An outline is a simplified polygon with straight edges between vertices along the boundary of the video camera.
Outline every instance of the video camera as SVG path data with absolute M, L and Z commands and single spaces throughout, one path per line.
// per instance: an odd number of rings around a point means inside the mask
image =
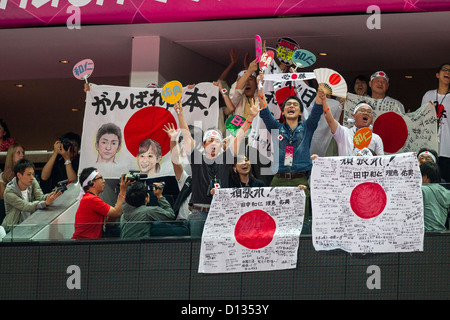
M 139 171 L 136 171 L 130 170 L 130 173 L 125 175 L 126 179 L 131 182 L 140 181 L 142 179 L 143 179 L 147 178 L 147 174 L 140 174 Z
M 61 191 L 62 193 L 67 190 L 67 184 L 69 180 L 67 178 L 66 180 L 60 181 L 57 183 L 57 188 L 56 186 L 55 191 Z
M 165 182 L 163 181 L 158 183 L 162 184 L 160 185 L 156 185 L 154 182 L 151 186 L 152 191 L 154 189 L 164 189 L 165 187 Z

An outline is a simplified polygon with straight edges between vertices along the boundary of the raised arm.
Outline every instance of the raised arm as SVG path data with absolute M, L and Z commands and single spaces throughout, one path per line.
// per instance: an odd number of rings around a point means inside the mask
M 318 104 L 322 104 L 324 115 L 327 122 L 330 128 L 332 134 L 334 134 L 336 131 L 338 127 L 339 123 L 334 118 L 330 108 L 328 104 L 326 96 L 323 90 L 319 84 L 319 87 L 316 96 L 316 103 Z
M 178 101 L 174 104 L 174 108 L 176 113 L 178 117 L 180 129 L 184 139 L 185 143 L 186 152 L 190 154 L 194 146 L 194 141 L 193 137 L 192 137 L 188 126 L 185 120 L 183 113 L 183 109 L 180 101 Z
M 184 169 L 180 162 L 177 147 L 176 149 L 177 143 L 176 138 L 178 134 L 178 133 L 173 124 L 169 123 L 168 124 L 164 126 L 163 130 L 167 133 L 170 139 L 171 158 L 175 175 L 178 181 L 181 177 L 182 173 Z

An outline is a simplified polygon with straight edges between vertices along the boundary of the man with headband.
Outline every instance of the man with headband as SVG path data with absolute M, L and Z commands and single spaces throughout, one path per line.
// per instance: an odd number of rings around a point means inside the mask
M 350 128 L 345 127 L 338 123 L 329 110 L 326 99 L 323 99 L 324 109 L 327 110 L 324 114 L 327 122 L 338 146 L 338 156 L 352 156 L 357 155 L 360 150 L 354 146 L 353 138 L 356 132 L 360 129 L 368 127 L 372 124 L 373 118 L 372 107 L 368 104 L 363 102 L 356 105 L 353 114 L 354 126 Z M 368 149 L 373 150 L 376 155 L 384 155 L 384 149 L 382 140 L 380 136 L 372 132 L 372 137 Z M 318 95 L 324 95 L 323 91 L 319 87 Z
M 74 239 L 102 239 L 103 224 L 105 217 L 108 222 L 113 221 L 121 216 L 122 212 L 122 205 L 125 200 L 126 191 L 131 182 L 126 179 L 125 175 L 121 175 L 120 190 L 115 206 L 113 207 L 103 201 L 98 195 L 105 190 L 105 180 L 95 167 L 84 168 L 80 175 L 79 180 L 81 187 L 79 198 L 80 203 L 75 215 L 75 231 L 72 237 Z
M 192 174 L 192 179 L 191 214 L 187 217 L 191 222 L 191 236 L 196 236 L 200 235 L 209 210 L 212 199 L 212 193 L 215 188 L 225 188 L 229 187 L 229 166 L 234 163 L 234 157 L 239 149 L 240 144 L 244 137 L 259 109 L 251 100 L 250 110 L 245 122 L 242 125 L 230 143 L 227 143 L 227 148 L 223 152 L 223 138 L 221 133 L 216 129 L 209 129 L 205 131 L 202 141 L 203 150 L 197 150 L 194 146 L 194 137 L 192 137 L 183 114 L 183 109 L 180 103 L 175 103 L 174 108 L 177 114 L 181 130 L 185 144 L 186 151 L 189 155 Z
M 389 78 L 387 74 L 383 71 L 377 71 L 371 75 L 369 83 L 372 93 L 372 99 L 378 100 L 382 102 L 387 101 L 396 103 L 402 113 L 405 113 L 405 108 L 403 104 L 399 101 L 393 98 L 389 97 L 386 93 L 389 87 Z

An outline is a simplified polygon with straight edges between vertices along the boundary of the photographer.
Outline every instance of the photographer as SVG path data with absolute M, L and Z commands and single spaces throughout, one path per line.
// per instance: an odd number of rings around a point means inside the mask
M 123 207 L 123 213 L 120 220 L 121 232 L 121 238 L 127 239 L 148 238 L 150 234 L 151 225 L 148 221 L 156 221 L 175 220 L 175 215 L 173 209 L 163 195 L 164 184 L 160 183 L 153 183 L 152 190 L 158 201 L 159 206 L 146 206 L 150 200 L 150 195 L 144 183 L 140 181 L 137 181 L 128 188 Z
M 69 182 L 77 180 L 77 174 L 79 163 L 79 156 L 78 152 L 80 147 L 81 139 L 79 135 L 69 131 L 54 143 L 54 150 L 52 155 L 43 168 L 41 174 L 41 187 L 44 192 L 49 192 L 54 189 L 58 182 L 64 180 L 68 179 Z
M 112 222 L 121 216 L 123 208 L 122 207 L 128 187 L 131 183 L 124 175 L 121 176 L 120 187 L 120 191 L 116 203 L 114 207 L 104 202 L 99 196 L 105 189 L 105 180 L 101 174 L 93 167 L 84 168 L 80 175 L 79 182 L 81 186 L 81 190 L 79 198 L 80 202 L 77 210 L 75 214 L 75 231 L 72 237 L 74 239 L 103 239 L 103 222 Z

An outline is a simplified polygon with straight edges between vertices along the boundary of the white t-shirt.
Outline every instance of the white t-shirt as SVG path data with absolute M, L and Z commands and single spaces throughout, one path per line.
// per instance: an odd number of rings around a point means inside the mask
M 381 99 L 374 99 L 372 100 L 379 101 L 388 101 L 393 102 L 397 104 L 400 110 L 404 115 L 405 112 L 405 108 L 403 104 L 399 101 L 395 99 L 388 96 L 385 97 Z
M 353 156 L 357 154 L 360 150 L 354 146 L 353 140 L 354 134 L 357 132 L 357 128 L 354 126 L 350 128 L 345 127 L 339 124 L 336 131 L 334 135 L 333 135 L 337 143 L 338 147 L 338 152 L 339 156 Z M 378 155 L 384 155 L 384 149 L 382 140 L 380 136 L 372 132 L 372 138 L 368 148 L 374 151 Z
M 188 215 L 190 214 L 190 209 L 189 211 L 188 205 L 190 198 L 190 194 L 182 204 L 181 204 L 177 218 L 177 220 L 187 220 Z M 180 192 L 183 187 L 185 182 L 189 175 L 187 174 L 185 170 L 184 169 L 178 181 L 178 185 Z
M 439 136 L 439 146 L 438 155 L 444 157 L 450 157 L 450 122 L 448 110 L 450 110 L 450 94 L 445 95 L 437 94 L 437 90 L 430 90 L 423 95 L 421 106 L 431 101 L 433 104 L 437 101 L 439 105 L 443 105 L 439 109 L 437 116 L 438 116 L 439 124 L 438 134 Z

